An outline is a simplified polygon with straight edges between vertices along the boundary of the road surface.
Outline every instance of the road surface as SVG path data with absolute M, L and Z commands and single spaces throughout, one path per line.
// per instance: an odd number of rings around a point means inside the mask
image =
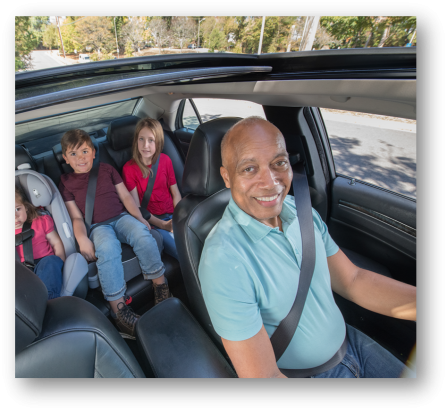
M 48 51 L 42 50 L 36 50 L 31 53 L 33 70 L 38 70 L 42 69 L 55 67 L 64 65 L 64 64 L 60 62 L 55 58 L 54 59 L 51 55 L 50 56 Z

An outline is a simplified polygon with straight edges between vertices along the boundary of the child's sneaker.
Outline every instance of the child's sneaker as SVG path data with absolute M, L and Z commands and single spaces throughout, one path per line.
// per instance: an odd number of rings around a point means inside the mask
M 134 313 L 132 309 L 122 302 L 117 305 L 119 310 L 116 314 L 112 313 L 112 317 L 120 333 L 123 338 L 131 339 L 135 340 L 135 329 L 136 323 L 140 317 L 140 316 Z
M 155 301 L 155 305 L 171 297 L 172 297 L 172 295 L 169 290 L 169 288 L 167 282 L 163 284 L 158 285 L 154 283 L 153 282 Z

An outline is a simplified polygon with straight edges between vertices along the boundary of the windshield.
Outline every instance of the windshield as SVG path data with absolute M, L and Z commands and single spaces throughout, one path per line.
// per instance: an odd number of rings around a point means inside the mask
M 15 42 L 16 48 L 15 71 L 36 70 L 65 65 L 78 64 L 83 61 L 98 61 L 165 54 L 194 53 L 222 53 L 255 54 L 280 53 L 332 49 L 384 47 L 411 47 L 417 45 L 416 17 L 411 16 L 230 16 L 74 16 L 17 16 L 15 20 Z

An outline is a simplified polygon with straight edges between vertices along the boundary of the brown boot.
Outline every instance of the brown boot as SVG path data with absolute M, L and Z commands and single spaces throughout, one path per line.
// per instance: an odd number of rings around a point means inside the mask
M 122 302 L 117 305 L 119 310 L 114 317 L 112 316 L 117 327 L 122 337 L 135 340 L 136 339 L 135 334 L 135 327 L 138 320 L 140 316 L 134 313 L 132 309 Z
M 155 305 L 171 297 L 172 297 L 172 295 L 169 290 L 169 288 L 167 282 L 163 283 L 165 284 L 160 284 L 160 285 L 153 283 L 155 300 Z

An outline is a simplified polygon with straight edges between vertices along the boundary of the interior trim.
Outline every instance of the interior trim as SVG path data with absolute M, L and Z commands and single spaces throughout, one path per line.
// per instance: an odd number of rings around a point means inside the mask
M 401 222 L 376 211 L 342 200 L 339 200 L 339 207 L 342 207 L 357 211 L 358 212 L 380 221 L 391 226 L 416 238 L 416 229 L 409 226 Z

